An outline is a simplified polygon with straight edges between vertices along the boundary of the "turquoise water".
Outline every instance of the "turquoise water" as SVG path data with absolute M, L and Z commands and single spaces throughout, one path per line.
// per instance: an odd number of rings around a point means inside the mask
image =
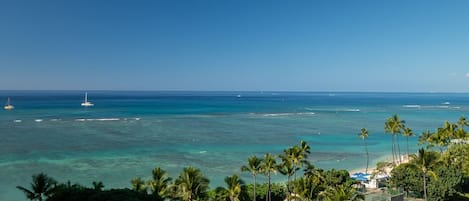
M 63 183 L 69 180 L 87 185 L 96 180 L 103 181 L 106 187 L 130 187 L 130 180 L 135 176 L 149 177 L 152 167 L 161 166 L 175 178 L 182 168 L 190 165 L 200 168 L 211 180 L 211 186 L 222 185 L 224 177 L 236 173 L 240 173 L 239 169 L 252 154 L 261 156 L 267 152 L 279 153 L 285 148 L 304 140 L 312 146 L 311 161 L 317 166 L 324 168 L 354 169 L 364 167 L 365 163 L 363 142 L 357 136 L 363 126 L 368 128 L 371 134 L 368 140 L 371 157 L 374 162 L 390 154 L 390 135 L 385 135 L 383 129 L 385 118 L 397 113 L 417 133 L 440 126 L 446 120 L 456 121 L 462 115 L 469 116 L 469 94 L 411 93 L 313 93 L 273 92 L 143 92 L 89 91 L 89 98 L 96 106 L 89 108 L 80 107 L 85 92 L 73 91 L 0 91 L 0 100 L 6 100 L 9 95 L 16 110 L 0 112 L 0 200 L 25 200 L 21 192 L 15 189 L 16 185 L 27 186 L 33 173 L 45 172 Z M 411 151 L 416 151 L 417 136 L 410 139 Z M 405 153 L 405 140 L 401 138 L 401 150 Z M 243 174 L 244 178 L 250 182 L 249 175 Z M 276 180 L 283 180 L 283 176 L 277 176 Z

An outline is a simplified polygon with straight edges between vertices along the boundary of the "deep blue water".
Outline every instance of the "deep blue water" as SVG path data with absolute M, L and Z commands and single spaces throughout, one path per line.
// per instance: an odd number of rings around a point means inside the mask
M 28 185 L 32 174 L 44 172 L 62 182 L 69 180 L 87 185 L 96 180 L 103 181 L 106 187 L 130 187 L 130 180 L 135 176 L 149 177 L 152 168 L 160 166 L 168 170 L 173 178 L 185 167 L 190 165 L 200 168 L 211 180 L 212 186 L 223 185 L 223 177 L 239 172 L 239 167 L 253 154 L 261 156 L 267 152 L 278 153 L 302 140 L 308 141 L 312 148 L 311 161 L 317 166 L 324 168 L 357 169 L 365 166 L 363 142 L 357 136 L 363 126 L 371 132 L 368 141 L 373 163 L 390 154 L 390 136 L 384 134 L 384 120 L 394 114 L 398 114 L 417 135 L 426 129 L 435 129 L 446 120 L 455 121 L 461 116 L 469 116 L 469 94 L 415 93 L 351 93 L 323 92 L 319 93 L 301 92 L 169 92 L 88 91 L 89 98 L 96 106 L 88 108 L 80 107 L 85 92 L 77 91 L 0 91 L 0 101 L 10 96 L 15 109 L 11 111 L 0 111 L 0 200 L 25 200 L 24 196 L 16 189 L 15 185 Z M 411 151 L 418 149 L 415 137 L 410 139 Z M 405 140 L 401 137 L 401 150 L 405 153 Z M 249 183 L 250 175 L 242 174 Z M 276 180 L 283 180 L 283 176 L 277 176 Z

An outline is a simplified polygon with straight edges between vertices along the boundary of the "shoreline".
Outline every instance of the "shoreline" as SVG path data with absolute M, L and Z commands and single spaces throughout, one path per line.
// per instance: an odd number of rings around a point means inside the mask
M 369 174 L 373 174 L 376 170 L 377 166 L 375 165 L 380 162 L 387 162 L 391 163 L 393 162 L 392 155 L 386 155 L 381 157 L 380 157 L 372 161 L 371 161 L 368 171 Z M 366 166 L 364 167 L 358 168 L 350 170 L 349 169 L 349 174 L 351 175 L 357 173 L 365 173 L 366 171 Z M 409 155 L 405 154 L 404 154 L 402 155 L 401 156 L 401 163 L 397 162 L 396 165 L 407 163 L 410 161 Z M 389 175 L 393 168 L 392 166 L 387 166 L 385 170 L 385 174 Z

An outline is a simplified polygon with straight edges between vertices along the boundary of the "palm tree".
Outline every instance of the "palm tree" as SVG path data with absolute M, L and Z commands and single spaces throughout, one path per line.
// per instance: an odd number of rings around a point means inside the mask
M 33 183 L 30 183 L 31 187 L 31 190 L 21 186 L 16 186 L 16 188 L 20 190 L 25 194 L 28 199 L 41 201 L 45 198 L 49 197 L 53 192 L 57 183 L 54 179 L 50 177 L 43 173 L 38 174 L 32 176 Z
M 204 176 L 200 171 L 200 170 L 193 167 L 183 168 L 183 171 L 175 181 L 175 185 L 177 185 L 177 189 L 180 194 L 179 196 L 182 200 L 187 201 L 199 200 L 200 199 L 206 197 L 207 191 L 209 187 L 209 179 Z
M 392 144 L 393 162 L 394 166 L 396 163 L 396 155 L 399 154 L 399 156 L 398 158 L 400 162 L 400 148 L 398 143 L 398 149 L 396 152 L 395 141 L 395 136 L 401 133 L 401 131 L 404 127 L 404 125 L 405 121 L 398 119 L 400 118 L 396 115 L 391 116 L 393 117 L 388 118 L 386 122 L 385 123 L 385 132 L 387 133 L 391 133 L 392 135 Z
M 417 168 L 418 169 L 423 173 L 423 181 L 424 197 L 425 201 L 427 200 L 427 194 L 426 177 L 428 174 L 435 178 L 436 180 L 436 174 L 430 169 L 433 167 L 437 165 L 437 164 L 441 164 L 440 155 L 435 152 L 429 152 L 422 148 L 423 149 L 419 149 L 418 155 L 412 154 L 411 157 L 412 159 L 410 164 Z
M 369 165 L 369 156 L 366 140 L 367 137 L 368 139 L 369 134 L 368 130 L 366 128 L 362 128 L 360 134 L 358 134 L 361 139 L 363 140 L 365 147 L 366 155 L 367 157 L 366 170 L 365 172 L 367 173 Z
M 145 185 L 145 183 L 143 179 L 139 177 L 136 177 L 132 179 L 131 182 L 133 188 L 132 189 L 137 192 L 146 192 L 147 188 Z
M 273 155 L 269 153 L 265 155 L 263 162 L 261 165 L 261 172 L 265 174 L 268 178 L 268 187 L 266 197 L 266 201 L 271 201 L 271 174 L 273 173 L 275 174 L 277 170 L 277 166 L 275 156 L 273 156 Z
M 290 195 L 293 197 L 293 200 L 297 200 L 310 201 L 315 200 L 318 194 L 321 190 L 323 190 L 324 185 L 320 185 L 323 184 L 325 179 L 322 173 L 323 169 L 317 169 L 311 164 L 306 164 L 306 166 L 304 170 L 304 175 L 298 179 L 293 181 L 293 191 L 294 193 Z
M 168 186 L 172 179 L 173 178 L 168 177 L 168 176 L 167 172 L 159 167 L 158 167 L 152 170 L 152 179 L 147 182 L 148 187 L 149 187 L 152 192 L 153 195 L 159 200 L 164 200 L 167 196 L 168 190 Z
M 457 124 L 459 127 L 469 126 L 469 123 L 466 118 L 467 117 L 461 116 L 458 121 Z
M 456 130 L 454 134 L 455 134 L 454 138 L 457 139 L 459 139 L 466 140 L 468 136 L 465 130 L 464 131 L 464 127 L 469 126 L 469 122 L 467 120 L 464 116 L 461 116 L 456 124 L 457 125 L 459 129 Z
M 294 177 L 296 180 L 296 173 L 300 168 L 301 167 L 308 162 L 307 159 L 308 155 L 312 152 L 310 152 L 310 147 L 305 141 L 301 141 L 299 146 L 296 145 L 287 149 L 284 150 L 285 157 L 289 157 L 292 163 L 294 172 Z
M 468 136 L 469 137 L 465 130 L 464 131 L 464 127 L 469 126 L 469 122 L 467 120 L 464 116 L 461 116 L 457 123 L 457 124 L 459 127 L 459 128 L 455 134 L 456 134 L 455 138 L 460 139 L 467 140 Z
M 296 171 L 300 169 L 300 168 L 294 166 L 294 165 L 291 159 L 286 155 L 280 155 L 279 157 L 281 158 L 282 162 L 279 166 L 278 164 L 278 171 L 282 174 L 287 176 L 287 182 L 286 184 L 287 190 L 289 194 L 287 197 L 287 200 L 289 200 L 289 195 L 291 195 L 290 182 L 291 184 L 291 176 L 293 176 L 296 172 Z
M 181 201 L 180 196 L 181 198 L 181 193 L 179 191 L 179 186 L 174 183 L 170 184 L 167 188 L 168 192 L 167 190 L 167 199 L 171 201 Z
M 228 190 L 223 187 L 218 187 L 213 190 L 214 196 L 213 194 L 209 200 L 214 201 L 227 201 L 227 198 L 229 198 Z M 179 199 L 175 198 L 177 199 L 168 199 L 171 201 L 176 201 Z
M 308 176 L 301 177 L 293 182 L 293 189 L 294 193 L 289 196 L 290 197 L 294 200 L 311 201 L 315 199 L 320 191 L 324 188 L 320 185 L 322 181 L 321 177 L 317 175 L 306 175 Z
M 300 142 L 301 154 L 302 154 L 304 159 L 307 159 L 309 154 L 311 153 L 310 149 L 311 149 L 309 145 L 304 141 L 303 140 Z
M 315 166 L 309 163 L 308 163 L 304 169 L 304 175 L 303 175 L 304 177 L 316 175 L 314 176 L 322 176 L 321 174 L 323 170 L 321 169 L 319 169 L 315 168 Z
M 103 191 L 101 190 L 105 187 L 104 186 L 103 182 L 99 181 L 100 182 L 94 181 L 92 183 L 94 190 L 99 191 Z
M 408 128 L 404 128 L 403 136 L 406 137 L 407 151 L 407 156 L 409 156 L 409 148 L 408 137 L 410 137 L 414 136 L 414 134 L 412 130 L 413 129 Z
M 427 144 L 427 148 L 431 148 L 433 145 L 432 139 L 433 133 L 431 132 L 427 129 L 427 130 L 420 135 L 418 140 L 418 144 L 421 145 L 423 144 Z
M 254 181 L 253 198 L 254 201 L 256 201 L 256 178 L 257 174 L 261 172 L 261 169 L 262 159 L 258 158 L 255 156 L 251 156 L 248 160 L 248 166 L 244 165 L 241 167 L 241 171 L 246 172 L 244 171 L 249 171 L 253 177 Z
M 450 136 L 449 138 L 450 133 L 447 128 L 438 128 L 437 132 L 431 135 L 430 142 L 431 143 L 438 145 L 441 155 L 443 152 L 443 147 L 445 147 L 449 145 L 450 141 Z
M 445 121 L 444 127 L 445 133 L 446 131 L 446 136 L 451 139 L 452 138 L 454 138 L 456 134 L 455 133 L 457 129 L 458 126 L 455 124 L 451 123 L 447 121 Z
M 460 127 L 459 129 L 455 131 L 455 135 L 454 138 L 456 139 L 463 140 L 467 140 L 468 136 L 466 132 L 463 128 Z
M 300 158 L 302 158 L 300 166 L 303 167 L 303 165 L 309 165 L 309 163 L 307 159 L 310 153 L 311 153 L 310 149 L 311 149 L 309 145 L 304 141 L 302 140 L 300 143 L 300 154 L 302 157 Z M 295 180 L 296 178 L 296 171 L 295 173 Z
M 227 190 L 230 201 L 240 201 L 239 197 L 241 193 L 242 189 L 242 185 L 244 185 L 244 181 L 238 177 L 239 176 L 235 174 L 230 177 L 226 177 L 224 180 L 228 187 L 228 189 Z

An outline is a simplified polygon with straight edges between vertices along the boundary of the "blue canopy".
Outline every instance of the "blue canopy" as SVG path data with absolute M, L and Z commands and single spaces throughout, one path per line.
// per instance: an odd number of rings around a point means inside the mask
M 371 179 L 369 179 L 370 175 L 370 174 L 360 172 L 352 174 L 351 178 L 353 178 L 359 181 L 367 181 Z

